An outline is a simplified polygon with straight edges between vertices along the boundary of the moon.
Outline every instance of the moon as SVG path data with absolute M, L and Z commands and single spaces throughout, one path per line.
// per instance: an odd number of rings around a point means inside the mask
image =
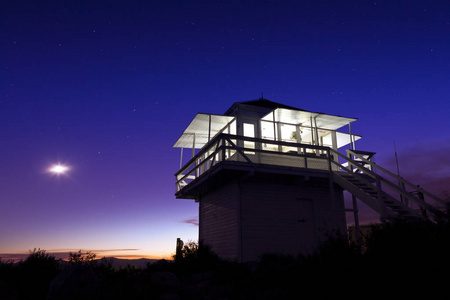
M 63 174 L 68 171 L 69 168 L 66 166 L 58 164 L 59 165 L 55 165 L 50 168 L 49 171 L 55 174 Z

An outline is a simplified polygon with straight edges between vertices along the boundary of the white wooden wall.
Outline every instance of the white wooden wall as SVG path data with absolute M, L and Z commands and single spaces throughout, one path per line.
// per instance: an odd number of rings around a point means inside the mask
M 328 232 L 338 230 L 344 233 L 346 229 L 342 192 L 338 192 L 337 201 L 333 202 L 328 185 L 316 186 L 284 185 L 286 184 L 249 182 L 241 185 L 242 217 L 242 261 L 248 261 L 257 260 L 261 254 L 269 252 L 287 254 L 308 254 L 317 247 L 320 242 L 324 240 Z
M 202 197 L 199 202 L 199 240 L 204 242 L 209 245 L 216 254 L 223 258 L 233 260 L 238 260 L 239 246 L 239 211 L 238 207 L 239 195 L 239 190 L 237 182 L 227 184 Z
M 200 200 L 199 216 L 200 218 L 199 239 L 211 246 L 213 251 L 223 258 L 239 261 L 255 261 L 262 253 L 309 254 L 331 232 L 346 233 L 345 215 L 342 189 L 335 188 L 335 197 L 331 197 L 328 181 L 324 180 L 318 184 L 315 180 L 296 183 L 277 182 L 277 176 L 273 174 L 273 178 L 253 179 L 241 182 L 237 180 L 203 196 Z

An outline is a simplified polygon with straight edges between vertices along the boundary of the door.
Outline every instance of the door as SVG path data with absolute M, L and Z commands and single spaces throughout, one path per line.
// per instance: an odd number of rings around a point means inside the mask
M 315 219 L 314 204 L 313 199 L 305 198 L 297 198 L 295 204 L 295 213 L 297 229 L 297 242 L 298 252 L 305 255 L 310 254 L 315 250 L 316 244 L 317 239 L 315 231 Z

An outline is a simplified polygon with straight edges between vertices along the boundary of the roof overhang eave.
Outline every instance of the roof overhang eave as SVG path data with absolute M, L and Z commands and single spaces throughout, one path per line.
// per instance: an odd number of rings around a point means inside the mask
M 213 114 L 198 113 L 188 126 L 180 137 L 175 143 L 172 147 L 181 148 L 202 148 L 206 143 L 232 121 L 236 117 L 230 116 L 225 116 Z

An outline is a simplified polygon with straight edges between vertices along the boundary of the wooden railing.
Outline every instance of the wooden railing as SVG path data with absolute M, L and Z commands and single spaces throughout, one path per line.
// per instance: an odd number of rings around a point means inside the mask
M 328 161 L 334 158 L 331 152 L 331 148 L 320 146 L 263 139 L 224 134 L 219 134 L 206 145 L 188 162 L 175 174 L 176 178 L 176 190 L 177 192 L 194 180 L 207 173 L 208 171 L 219 163 L 225 161 L 244 162 L 253 167 L 258 164 L 317 169 L 330 171 L 339 169 Z

